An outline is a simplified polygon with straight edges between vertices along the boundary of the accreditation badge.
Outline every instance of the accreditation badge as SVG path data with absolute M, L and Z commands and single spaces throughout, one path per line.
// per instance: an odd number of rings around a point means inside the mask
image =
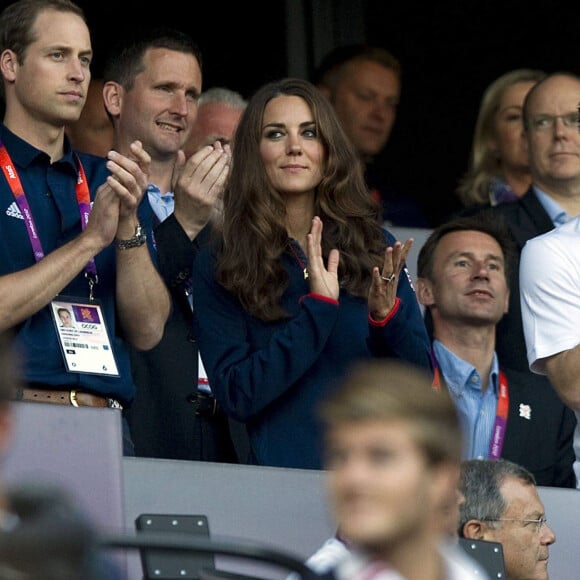
M 80 302 L 72 298 L 59 296 L 49 304 L 56 328 L 62 354 L 67 371 L 112 376 L 119 376 L 118 370 L 105 321 L 99 301 Z

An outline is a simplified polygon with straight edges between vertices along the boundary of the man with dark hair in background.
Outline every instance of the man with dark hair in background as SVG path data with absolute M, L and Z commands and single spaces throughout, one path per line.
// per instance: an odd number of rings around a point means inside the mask
M 345 132 L 357 151 L 365 170 L 365 178 L 373 196 L 381 207 L 381 219 L 393 226 L 418 227 L 429 227 L 429 222 L 419 201 L 396 190 L 388 177 L 389 169 L 382 166 L 377 157 L 385 148 L 395 123 L 401 92 L 401 63 L 390 52 L 380 47 L 355 44 L 338 47 L 326 55 L 314 73 L 313 81 L 333 106 Z

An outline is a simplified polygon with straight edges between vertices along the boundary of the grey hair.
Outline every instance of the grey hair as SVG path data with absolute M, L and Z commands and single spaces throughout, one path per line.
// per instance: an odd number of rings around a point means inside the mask
M 459 514 L 458 532 L 460 537 L 464 537 L 463 529 L 468 520 L 492 520 L 500 518 L 508 507 L 500 489 L 504 481 L 508 478 L 516 478 L 526 485 L 536 486 L 536 481 L 534 475 L 522 466 L 504 459 L 494 460 L 483 460 L 475 459 L 463 461 L 461 465 L 460 490 L 464 494 L 465 501 L 460 505 Z
M 223 87 L 213 87 L 203 92 L 202 93 L 198 101 L 198 108 L 204 104 L 213 103 L 220 103 L 242 111 L 246 108 L 247 102 L 239 92 Z

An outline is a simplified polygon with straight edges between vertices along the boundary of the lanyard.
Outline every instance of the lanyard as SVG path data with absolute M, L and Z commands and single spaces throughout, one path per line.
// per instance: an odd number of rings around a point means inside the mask
M 0 140 L 0 163 L 8 184 L 18 205 L 26 225 L 28 235 L 36 262 L 40 261 L 45 255 L 32 214 L 30 206 L 13 162 L 4 144 Z M 91 209 L 90 204 L 90 195 L 83 166 L 77 156 L 79 167 L 75 191 L 80 214 L 82 230 L 86 228 Z M 90 258 L 85 268 L 85 277 L 89 280 L 90 298 L 93 301 L 93 287 L 98 281 L 96 265 L 94 258 Z
M 489 454 L 489 459 L 500 459 L 505 436 L 508 417 L 509 405 L 508 382 L 504 373 L 500 368 L 499 375 L 499 393 L 495 419 L 490 443 Z M 433 366 L 433 380 L 432 385 L 435 390 L 440 391 L 442 383 L 442 375 L 436 358 L 433 349 L 431 349 L 431 355 Z

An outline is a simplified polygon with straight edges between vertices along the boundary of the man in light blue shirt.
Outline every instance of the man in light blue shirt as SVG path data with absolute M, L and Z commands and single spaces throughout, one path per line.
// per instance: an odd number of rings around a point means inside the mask
M 457 407 L 465 435 L 465 441 L 464 458 L 476 458 L 481 459 L 488 458 L 491 438 L 497 408 L 499 384 L 499 370 L 497 358 L 494 352 L 489 373 L 482 377 L 475 366 L 471 363 L 464 360 L 438 340 L 433 340 L 433 354 L 441 375 L 442 369 L 445 369 L 444 381 Z
M 465 436 L 464 459 L 508 459 L 526 467 L 545 485 L 575 487 L 573 437 L 576 421 L 573 413 L 561 401 L 548 383 L 527 373 L 504 367 L 495 350 L 497 324 L 507 311 L 509 302 L 509 278 L 513 273 L 513 245 L 506 230 L 499 224 L 481 215 L 455 219 L 436 228 L 420 250 L 418 262 L 417 297 L 427 310 L 431 319 L 433 332 L 432 353 L 434 372 L 433 388 L 449 390 L 458 410 Z

